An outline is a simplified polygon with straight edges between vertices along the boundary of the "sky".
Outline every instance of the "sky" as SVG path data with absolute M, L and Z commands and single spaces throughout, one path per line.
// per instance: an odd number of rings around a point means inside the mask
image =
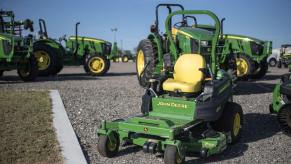
M 14 11 L 17 20 L 23 20 L 28 18 L 34 20 L 35 32 L 38 32 L 38 19 L 42 18 L 46 20 L 48 35 L 52 38 L 58 38 L 66 34 L 67 36 L 74 35 L 74 27 L 76 22 L 80 21 L 79 31 L 79 35 L 98 38 L 113 42 L 114 38 L 114 33 L 110 30 L 113 28 L 118 28 L 116 35 L 116 39 L 120 47 L 122 42 L 122 48 L 132 50 L 138 45 L 139 41 L 147 37 L 150 32 L 150 26 L 155 22 L 155 6 L 160 3 L 179 3 L 183 5 L 185 9 L 192 10 L 209 10 L 213 12 L 220 18 L 226 18 L 224 25 L 224 33 L 251 36 L 263 40 L 268 40 L 273 41 L 273 48 L 277 48 L 282 44 L 287 43 L 291 44 L 291 0 L 175 0 L 105 0 L 0 0 L 0 9 L 5 10 L 10 10 Z M 161 10 L 161 15 L 160 19 L 162 25 L 167 14 L 165 10 Z M 160 25 L 161 29 L 164 29 L 164 26 Z

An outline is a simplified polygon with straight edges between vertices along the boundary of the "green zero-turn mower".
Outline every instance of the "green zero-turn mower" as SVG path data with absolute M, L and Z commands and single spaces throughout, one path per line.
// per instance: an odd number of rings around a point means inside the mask
M 281 81 L 280 83 L 275 86 L 273 93 L 273 100 L 271 105 L 270 103 L 270 112 L 275 114 L 276 112 L 278 121 L 283 132 L 290 136 L 291 136 L 291 74 L 286 74 L 282 76 Z
M 83 65 L 85 72 L 93 76 L 100 76 L 106 74 L 110 67 L 111 43 L 104 40 L 88 37 L 78 36 L 78 26 L 80 23 L 76 23 L 75 30 L 75 36 L 67 37 L 65 35 L 59 39 L 59 42 L 53 39 L 50 39 L 47 34 L 45 22 L 43 19 L 39 19 L 40 33 L 40 39 L 34 42 L 34 53 L 37 59 L 40 73 L 41 75 L 45 75 L 56 74 L 60 72 L 64 66 L 76 66 Z M 65 42 L 65 46 L 61 46 L 63 41 Z
M 9 71 L 15 69 L 17 69 L 18 74 L 21 79 L 25 81 L 34 81 L 38 74 L 37 62 L 32 52 L 32 35 L 22 36 L 23 30 L 28 30 L 33 31 L 33 22 L 27 18 L 25 21 L 14 21 L 14 13 L 11 11 L 2 11 L 1 9 L 0 14 L 0 76 L 2 76 L 4 71 Z
M 282 68 L 282 64 L 286 69 L 288 67 L 289 68 L 289 72 L 291 72 L 291 53 L 290 48 L 291 50 L 291 45 L 289 44 L 285 44 L 281 46 L 280 51 L 280 58 L 278 64 L 278 68 Z
M 266 60 L 272 49 L 272 42 L 266 42 L 253 38 L 239 35 L 227 34 L 223 34 L 223 27 L 221 27 L 220 35 L 216 48 L 218 65 L 226 71 L 232 74 L 234 80 L 238 78 L 246 78 L 250 77 L 255 78 L 261 78 L 267 73 L 268 65 Z M 137 54 L 136 63 L 138 70 L 138 78 L 141 85 L 145 86 L 149 78 L 153 75 L 159 75 L 163 71 L 165 66 L 169 67 L 173 67 L 173 64 L 178 58 L 169 54 L 169 47 L 166 46 L 168 41 L 159 31 L 159 7 L 167 5 L 170 14 L 175 9 L 168 4 L 161 4 L 156 7 L 156 19 L 155 23 L 151 28 L 151 32 L 148 36 L 147 41 L 150 48 L 149 53 L 145 56 L 142 54 Z M 183 15 L 181 22 L 177 22 L 171 30 L 173 31 L 174 39 L 177 38 L 184 41 L 177 42 L 178 47 L 177 51 L 183 53 L 195 53 L 204 54 L 209 57 L 212 44 L 209 40 L 215 31 L 215 27 L 210 25 L 198 24 L 195 16 Z M 150 65 L 144 72 L 143 77 L 141 76 L 141 71 L 146 64 Z M 181 10 L 184 10 L 183 6 L 176 4 L 174 5 L 180 6 Z M 221 25 L 225 19 L 221 19 Z M 195 33 L 192 32 L 194 28 Z
M 240 105 L 232 102 L 232 81 L 230 75 L 220 68 L 217 62 L 217 54 L 215 46 L 209 46 L 211 54 L 208 56 L 202 53 L 181 53 L 179 47 L 183 45 L 184 40 L 178 36 L 173 35 L 171 25 L 173 16 L 190 15 L 206 15 L 213 19 L 215 23 L 215 32 L 213 34 L 201 29 L 184 27 L 180 30 L 186 31 L 191 34 L 211 43 L 212 45 L 216 45 L 219 39 L 220 25 L 219 20 L 215 14 L 209 11 L 203 10 L 181 10 L 170 13 L 167 17 L 165 23 L 166 33 L 165 37 L 169 55 L 177 59 L 173 70 L 167 68 L 164 72 L 169 72 L 174 71 L 174 74 L 169 73 L 161 74 L 150 79 L 145 94 L 142 99 L 141 114 L 136 116 L 125 119 L 120 119 L 113 121 L 102 121 L 100 129 L 97 132 L 98 136 L 98 150 L 101 155 L 107 157 L 113 157 L 118 153 L 120 142 L 124 145 L 132 144 L 142 146 L 144 151 L 148 153 L 163 153 L 165 163 L 170 164 L 183 163 L 185 159 L 186 153 L 200 153 L 201 157 L 207 157 L 224 151 L 229 143 L 235 143 L 240 137 L 243 118 L 243 112 Z M 139 60 L 141 56 L 145 58 L 157 50 L 148 39 L 140 41 L 138 48 Z M 143 69 L 137 68 L 143 74 L 149 64 L 147 64 Z

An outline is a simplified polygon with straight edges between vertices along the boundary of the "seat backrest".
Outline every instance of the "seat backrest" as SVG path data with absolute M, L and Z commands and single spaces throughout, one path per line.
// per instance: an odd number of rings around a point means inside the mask
M 203 68 L 201 69 L 206 68 L 206 63 L 204 57 L 198 54 L 184 54 L 180 56 L 175 64 L 174 69 L 174 79 L 178 81 L 189 83 L 194 83 L 203 79 L 203 72 L 200 70 L 198 69 Z

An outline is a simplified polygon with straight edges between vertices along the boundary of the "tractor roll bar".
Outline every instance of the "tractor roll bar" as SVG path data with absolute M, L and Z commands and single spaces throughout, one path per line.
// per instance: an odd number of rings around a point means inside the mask
M 76 47 L 74 52 L 74 56 L 78 55 L 77 54 L 78 49 L 79 45 L 78 40 L 78 27 L 80 23 L 81 22 L 77 22 L 75 26 L 75 43 Z
M 159 27 L 159 8 L 162 7 L 167 7 L 168 11 L 168 14 L 172 13 L 172 7 L 178 7 L 182 10 L 184 10 L 184 7 L 182 5 L 178 4 L 158 4 L 156 7 L 156 19 L 155 24 L 156 28 L 156 32 L 157 34 L 159 30 L 158 25 Z M 184 13 L 183 15 L 183 21 L 184 19 Z M 170 21 L 170 26 L 171 24 L 171 19 Z
M 172 33 L 170 21 L 173 16 L 178 15 L 207 15 L 211 17 L 214 20 L 215 24 L 215 28 L 214 37 L 212 40 L 211 60 L 211 69 L 214 75 L 215 73 L 216 75 L 217 67 L 218 67 L 217 63 L 216 48 L 215 48 L 218 42 L 220 32 L 221 24 L 220 26 L 220 21 L 216 15 L 212 12 L 207 10 L 179 10 L 181 11 L 176 11 L 169 14 L 166 19 L 165 23 L 165 27 L 167 36 L 169 38 L 170 44 L 173 46 L 170 46 L 170 50 L 171 54 L 173 54 L 174 59 L 177 60 L 178 56 L 177 52 L 177 48 L 175 45 L 175 44 Z
M 222 18 L 220 22 L 221 26 L 221 31 L 220 36 L 221 34 L 221 39 L 223 39 L 223 24 L 225 20 L 225 18 Z

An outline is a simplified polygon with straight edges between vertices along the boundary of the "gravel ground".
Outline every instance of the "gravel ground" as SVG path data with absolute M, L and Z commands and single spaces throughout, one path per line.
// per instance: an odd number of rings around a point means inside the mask
M 141 100 L 144 90 L 139 87 L 135 73 L 135 65 L 132 63 L 113 63 L 108 75 L 103 77 L 92 77 L 84 74 L 82 67 L 69 67 L 64 69 L 60 75 L 52 77 L 40 77 L 36 82 L 30 83 L 23 83 L 16 75 L 16 71 L 5 72 L 3 77 L 0 80 L 0 90 L 12 89 L 19 90 L 38 90 L 59 89 L 69 117 L 76 133 L 80 141 L 89 163 L 138 163 L 142 164 L 155 163 L 163 163 L 163 159 L 161 155 L 157 155 L 145 154 L 140 148 L 135 146 L 127 147 L 122 147 L 117 157 L 111 159 L 100 157 L 97 151 L 97 137 L 96 132 L 102 119 L 110 120 L 127 117 L 139 113 L 140 109 Z M 242 137 L 239 143 L 232 145 L 225 151 L 221 154 L 202 160 L 196 157 L 186 157 L 187 163 L 196 163 L 194 162 L 204 163 L 291 163 L 291 142 L 290 138 L 280 132 L 275 115 L 270 115 L 268 111 L 268 106 L 271 102 L 272 96 L 272 89 L 282 73 L 286 73 L 287 69 L 281 69 L 271 68 L 267 75 L 264 79 L 257 81 L 251 81 L 239 82 L 237 92 L 233 99 L 243 107 L 244 114 L 244 123 Z

